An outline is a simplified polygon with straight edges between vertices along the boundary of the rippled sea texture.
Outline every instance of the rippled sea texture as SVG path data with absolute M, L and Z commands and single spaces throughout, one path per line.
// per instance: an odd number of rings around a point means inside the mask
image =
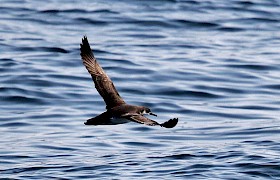
M 157 1 L 102 1 L 54 0 L 40 1 L 18 0 L 2 0 L 0 7 L 0 131 L 0 178 L 23 179 L 47 179 L 51 178 L 70 179 L 221 179 L 280 179 L 280 174 L 280 50 L 280 20 L 279 1 L 238 0 L 190 1 L 173 0 Z M 121 95 L 128 103 L 149 106 L 158 116 L 155 120 L 162 122 L 173 117 L 179 117 L 179 124 L 172 130 L 132 123 L 113 126 L 84 126 L 84 121 L 104 111 L 105 104 L 95 89 L 90 76 L 82 64 L 79 53 L 79 44 L 84 35 L 88 36 L 96 57 L 114 82 Z

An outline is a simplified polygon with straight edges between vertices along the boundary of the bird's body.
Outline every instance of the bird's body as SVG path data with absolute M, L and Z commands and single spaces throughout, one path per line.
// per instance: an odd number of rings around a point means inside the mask
M 116 120 L 120 119 L 119 122 L 122 123 L 123 119 L 140 123 L 152 126 L 158 125 L 164 127 L 169 128 L 173 128 L 178 123 L 178 118 L 174 118 L 161 124 L 144 116 L 145 114 L 154 115 L 149 108 L 142 106 L 138 106 L 126 104 L 119 94 L 110 78 L 109 77 L 98 63 L 93 54 L 87 39 L 85 36 L 82 40 L 81 49 L 80 47 L 81 52 L 81 56 L 84 64 L 86 68 L 91 75 L 95 85 L 95 87 L 104 100 L 106 104 L 106 111 L 99 115 L 86 121 L 85 124 L 88 125 L 96 125 L 115 124 L 112 120 Z

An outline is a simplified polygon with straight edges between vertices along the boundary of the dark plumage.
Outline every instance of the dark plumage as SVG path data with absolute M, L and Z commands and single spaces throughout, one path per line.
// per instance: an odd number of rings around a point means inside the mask
M 86 36 L 82 39 L 82 43 L 80 46 L 81 56 L 83 63 L 88 71 L 90 73 L 95 85 L 95 87 L 104 100 L 106 104 L 106 111 L 99 115 L 86 121 L 84 125 L 91 125 L 112 124 L 110 119 L 115 118 L 119 118 L 125 119 L 139 123 L 145 124 L 151 126 L 157 125 L 168 128 L 172 128 L 175 127 L 178 121 L 178 118 L 174 118 L 161 124 L 142 115 L 145 114 L 154 115 L 149 108 L 142 106 L 138 106 L 126 104 L 119 94 L 111 80 L 102 68 L 98 63 L 93 54 L 89 44 Z

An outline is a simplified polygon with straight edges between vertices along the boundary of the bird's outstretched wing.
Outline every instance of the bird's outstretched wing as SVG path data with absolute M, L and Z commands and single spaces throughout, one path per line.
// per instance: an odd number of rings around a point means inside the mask
M 93 54 L 89 44 L 86 36 L 85 35 L 81 42 L 80 49 L 81 53 L 80 54 L 83 61 L 83 63 L 88 71 L 91 75 L 95 85 L 95 87 L 104 100 L 106 104 L 106 108 L 109 109 L 116 106 L 123 104 L 125 104 L 124 100 L 121 98 L 112 81 L 111 80 L 102 68 L 98 63 Z
M 178 122 L 178 118 L 174 118 L 167 121 L 161 124 L 159 124 L 159 123 L 144 116 L 140 115 L 133 115 L 131 116 L 125 116 L 124 118 L 131 120 L 135 122 L 140 123 L 151 126 L 155 126 L 157 125 L 167 128 L 172 128 L 176 126 Z

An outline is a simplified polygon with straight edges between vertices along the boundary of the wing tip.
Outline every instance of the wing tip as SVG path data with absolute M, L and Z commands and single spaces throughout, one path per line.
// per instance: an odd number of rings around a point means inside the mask
M 89 54 L 93 56 L 93 55 L 90 45 L 88 41 L 88 39 L 86 35 L 84 35 L 82 39 L 82 43 L 80 45 L 80 55 L 83 56 Z
M 82 39 L 82 44 L 81 45 L 85 43 L 88 43 L 88 40 L 86 35 L 84 35 Z
M 178 122 L 178 118 L 175 118 L 171 119 L 159 125 L 162 127 L 168 128 L 172 128 L 176 126 Z

